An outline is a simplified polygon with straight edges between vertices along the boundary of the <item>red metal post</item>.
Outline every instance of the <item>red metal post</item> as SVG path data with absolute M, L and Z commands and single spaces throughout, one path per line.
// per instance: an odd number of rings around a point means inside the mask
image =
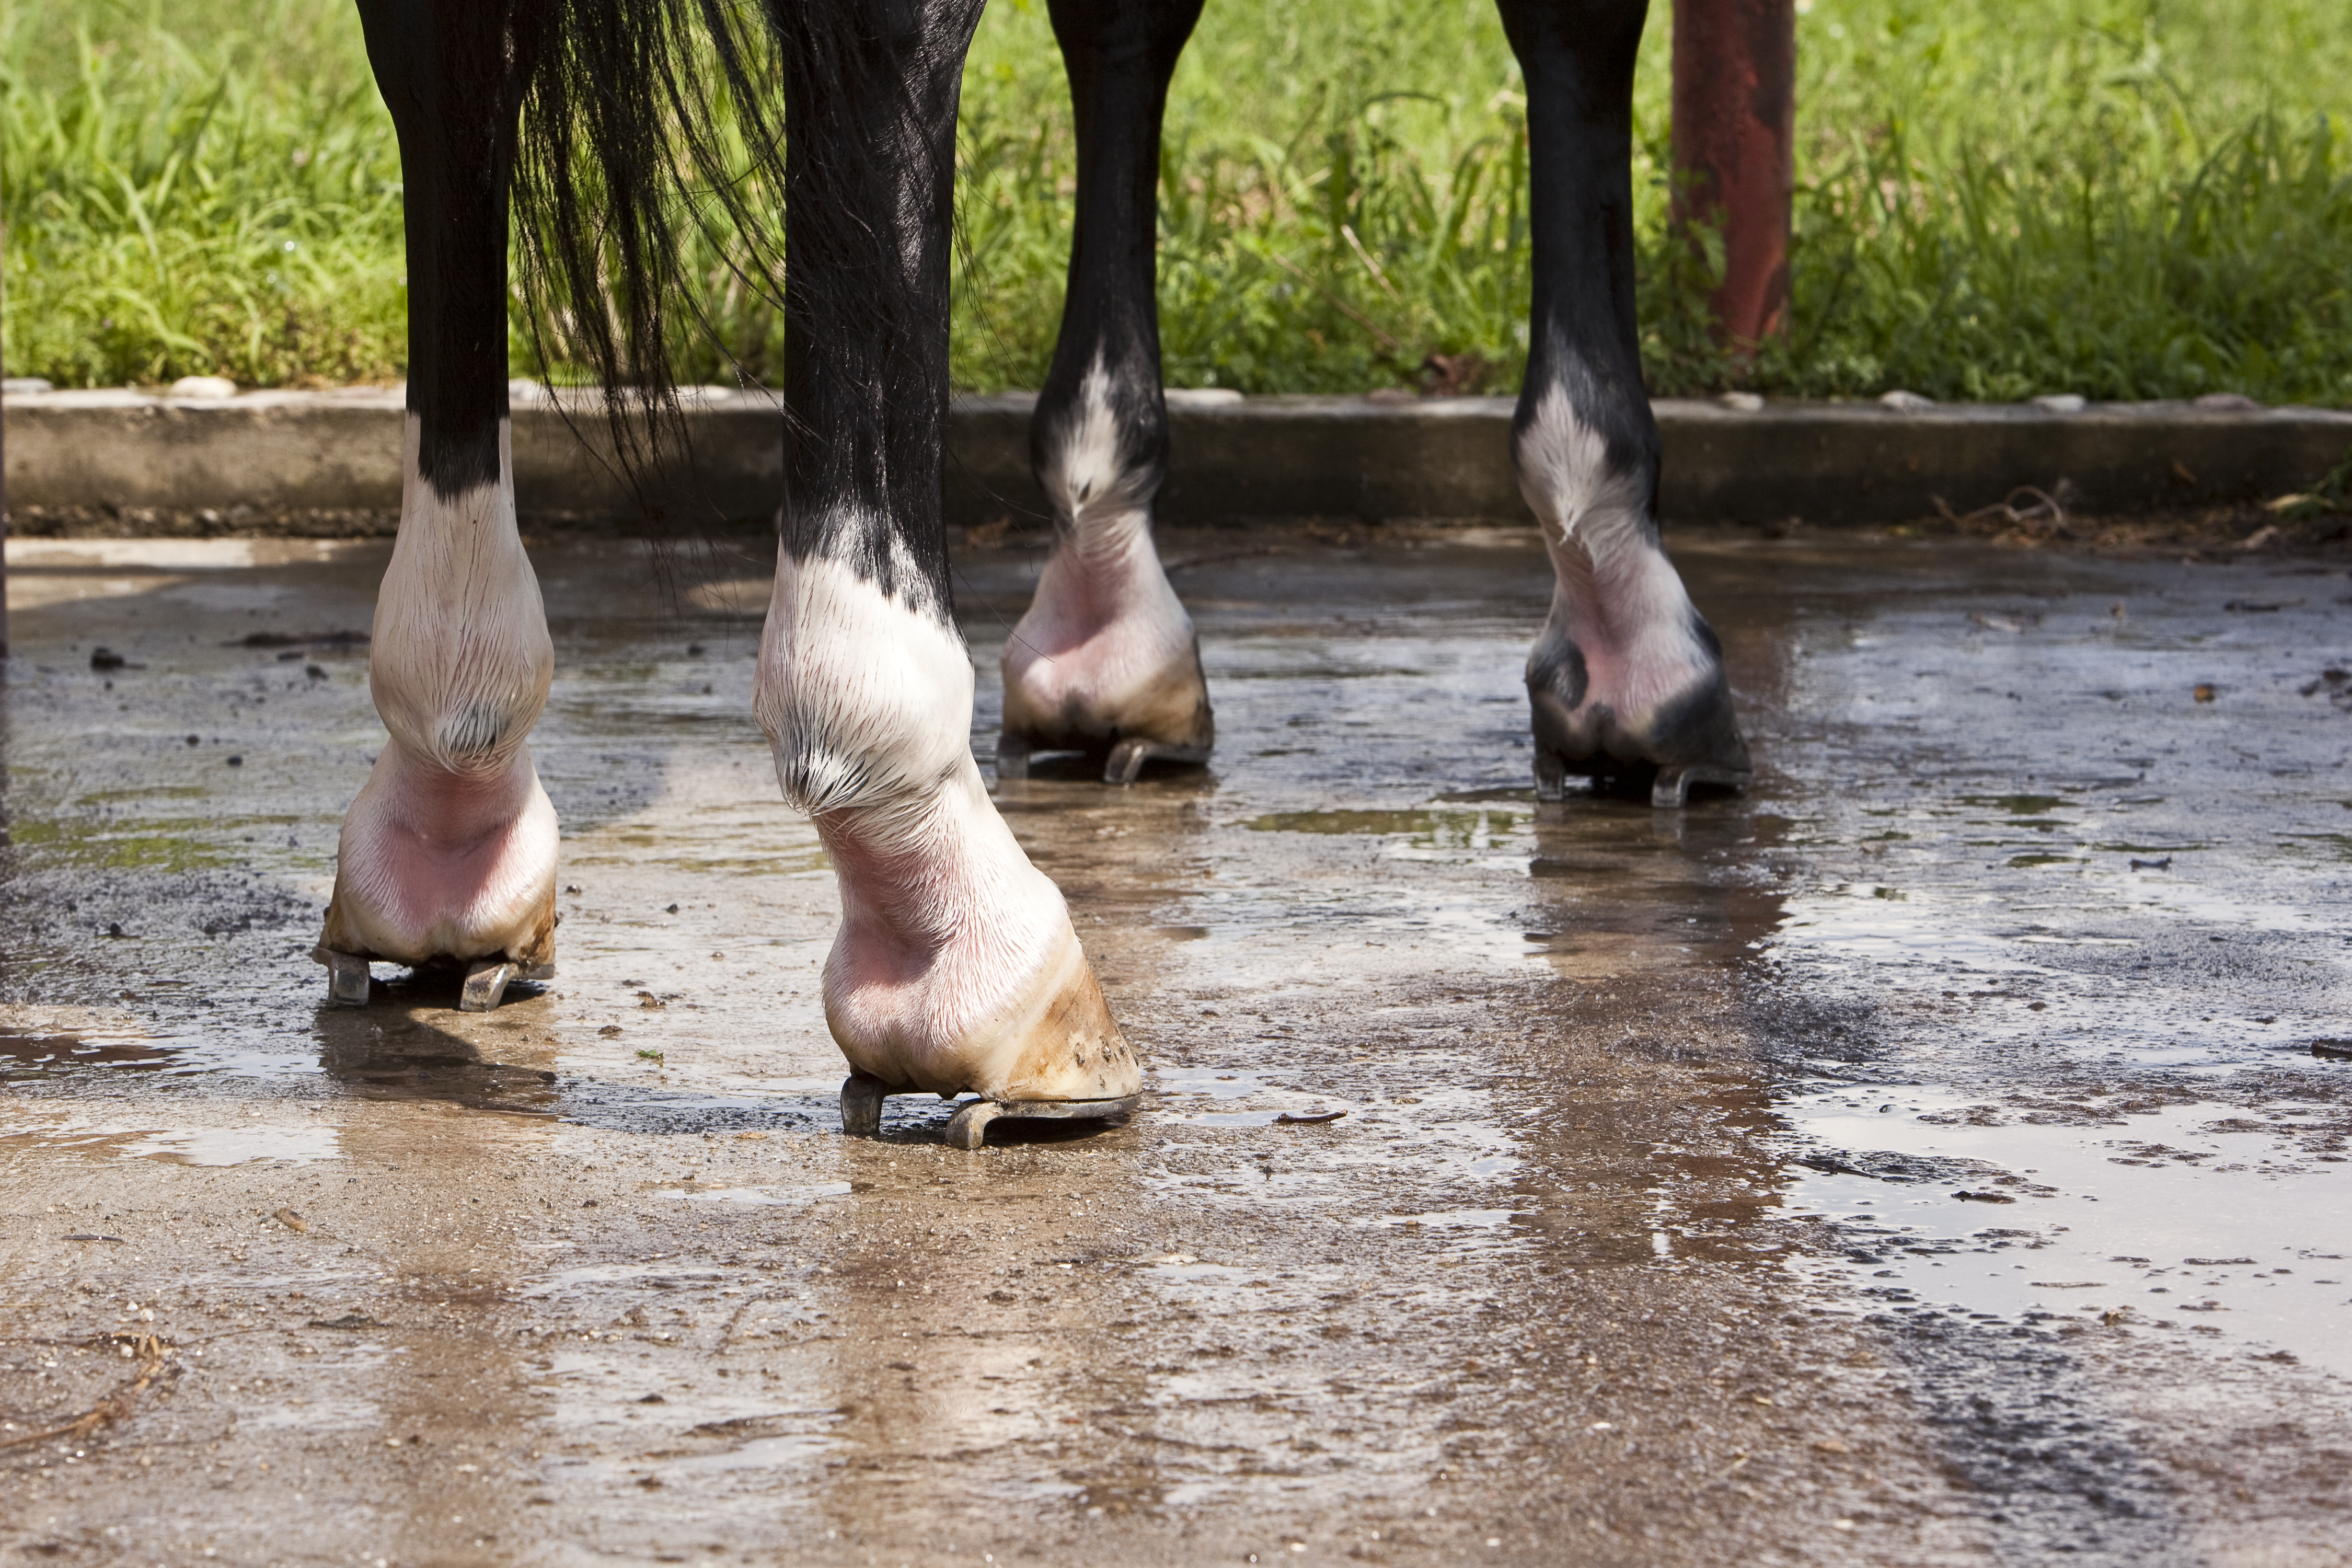
M 1720 335 L 1743 355 L 1785 327 L 1793 168 L 1795 0 L 1675 0 L 1672 52 L 1672 142 L 1676 182 L 1674 215 L 1676 224 L 1720 226 L 1724 240 L 1727 270 L 1711 303 Z

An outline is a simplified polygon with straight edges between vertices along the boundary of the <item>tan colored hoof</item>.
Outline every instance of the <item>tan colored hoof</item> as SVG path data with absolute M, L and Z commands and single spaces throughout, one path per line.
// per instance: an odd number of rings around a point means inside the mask
M 1103 776 L 1105 784 L 1132 784 L 1146 763 L 1156 760 L 1194 766 L 1206 764 L 1214 744 L 1214 717 L 1195 646 L 1134 690 L 1113 700 L 1081 701 L 1074 698 L 1058 710 L 1035 704 L 1008 669 L 1004 717 L 996 752 L 999 780 L 1027 778 L 1031 756 L 1036 752 L 1108 753 Z
M 1041 1102 L 1096 1102 L 1131 1097 L 1142 1087 L 1140 1065 L 1112 1016 L 1108 1003 L 1073 931 L 1066 936 L 1059 962 L 1051 967 L 1028 1006 L 1004 1023 L 1003 1037 L 1020 1042 L 1016 1049 L 998 1058 L 994 1069 L 973 1074 L 959 1086 L 944 1083 L 929 1086 L 939 1089 L 966 1089 L 1005 1105 Z

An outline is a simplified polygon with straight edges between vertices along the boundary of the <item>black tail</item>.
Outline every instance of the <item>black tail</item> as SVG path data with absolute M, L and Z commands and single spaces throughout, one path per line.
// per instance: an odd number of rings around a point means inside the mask
M 532 23 L 515 196 L 530 319 L 561 330 L 561 349 L 602 381 L 621 462 L 633 475 L 661 462 L 664 427 L 676 428 L 670 335 L 685 323 L 709 328 L 681 274 L 680 238 L 699 225 L 745 283 L 780 306 L 785 331 L 782 526 L 788 547 L 867 555 L 888 589 L 906 545 L 948 604 L 940 490 L 948 384 L 949 265 L 955 121 L 961 65 L 981 0 L 520 0 Z M 832 537 L 843 530 L 874 536 L 854 547 Z
M 512 189 L 526 329 L 541 373 L 567 364 L 590 371 L 604 389 L 616 450 L 629 475 L 662 462 L 665 430 L 677 428 L 672 351 L 680 330 L 709 330 L 699 298 L 683 287 L 681 240 L 698 226 L 749 289 L 782 308 L 783 152 L 777 17 L 768 5 L 723 0 L 518 0 L 512 41 L 524 72 L 522 121 Z

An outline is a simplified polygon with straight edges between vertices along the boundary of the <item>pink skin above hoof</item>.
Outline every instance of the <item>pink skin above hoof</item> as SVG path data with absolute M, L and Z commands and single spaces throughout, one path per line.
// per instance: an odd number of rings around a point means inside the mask
M 327 915 L 324 947 L 411 964 L 503 955 L 529 967 L 552 958 L 559 833 L 556 815 L 527 752 L 520 752 L 497 774 L 448 773 L 387 745 L 342 825 L 336 890 Z
M 1003 659 L 1005 732 L 1038 750 L 1106 748 L 1119 739 L 1140 738 L 1205 752 L 1213 743 L 1213 721 L 1192 622 L 1164 574 L 1145 520 L 1139 515 L 1118 526 L 1058 539 L 1029 610 L 1006 643 Z
M 811 815 L 834 860 L 844 911 L 823 984 L 828 1026 L 853 1069 L 891 1089 L 1017 1100 L 1118 1098 L 1139 1088 L 1140 1068 L 1111 1018 L 1056 888 L 1029 862 L 991 800 L 968 743 L 974 678 L 961 638 L 932 605 L 891 596 L 837 562 L 781 558 L 756 679 L 755 711 L 772 743 L 785 798 Z
M 1542 526 L 1557 579 L 1549 616 L 1529 656 L 1528 668 L 1538 797 L 1557 800 L 1570 773 L 1616 784 L 1669 773 L 1715 784 L 1744 784 L 1751 769 L 1748 751 L 1737 725 L 1719 646 L 1662 549 L 1651 521 L 1647 476 L 1612 469 L 1603 438 L 1578 420 L 1565 395 L 1555 388 L 1517 438 L 1517 458 L 1523 491 Z

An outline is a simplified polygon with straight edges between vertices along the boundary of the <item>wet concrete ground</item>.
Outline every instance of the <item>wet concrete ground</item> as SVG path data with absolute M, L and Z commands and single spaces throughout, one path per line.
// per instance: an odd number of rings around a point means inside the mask
M 1217 765 L 1115 791 L 1073 773 L 1002 790 L 1015 832 L 1063 886 L 1150 1083 L 1133 1124 L 1091 1136 L 999 1127 L 976 1154 L 942 1147 L 943 1104 L 891 1100 L 882 1142 L 845 1141 L 816 987 L 835 899 L 814 837 L 780 805 L 748 700 L 767 562 L 684 552 L 665 608 L 634 545 L 537 550 L 562 667 L 536 752 L 567 831 L 559 979 L 485 1017 L 455 1014 L 455 984 L 382 968 L 374 1006 L 330 1012 L 311 945 L 338 823 L 379 743 L 360 649 L 384 544 L 20 542 L 12 549 L 0 1040 L 0 1561 L 32 1563 L 2335 1563 L 2352 1560 L 2352 1060 L 2346 984 L 2352 865 L 2352 586 L 2340 562 L 2095 560 L 1943 542 L 1684 540 L 1678 556 L 1727 643 L 1761 771 L 1753 794 L 1671 816 L 1610 801 L 1532 804 L 1519 668 L 1549 583 L 1531 539 L 1200 535 L 1166 542 L 1201 627 L 1219 713 Z M 1018 548 L 961 559 L 990 755 L 996 651 L 1039 561 Z

